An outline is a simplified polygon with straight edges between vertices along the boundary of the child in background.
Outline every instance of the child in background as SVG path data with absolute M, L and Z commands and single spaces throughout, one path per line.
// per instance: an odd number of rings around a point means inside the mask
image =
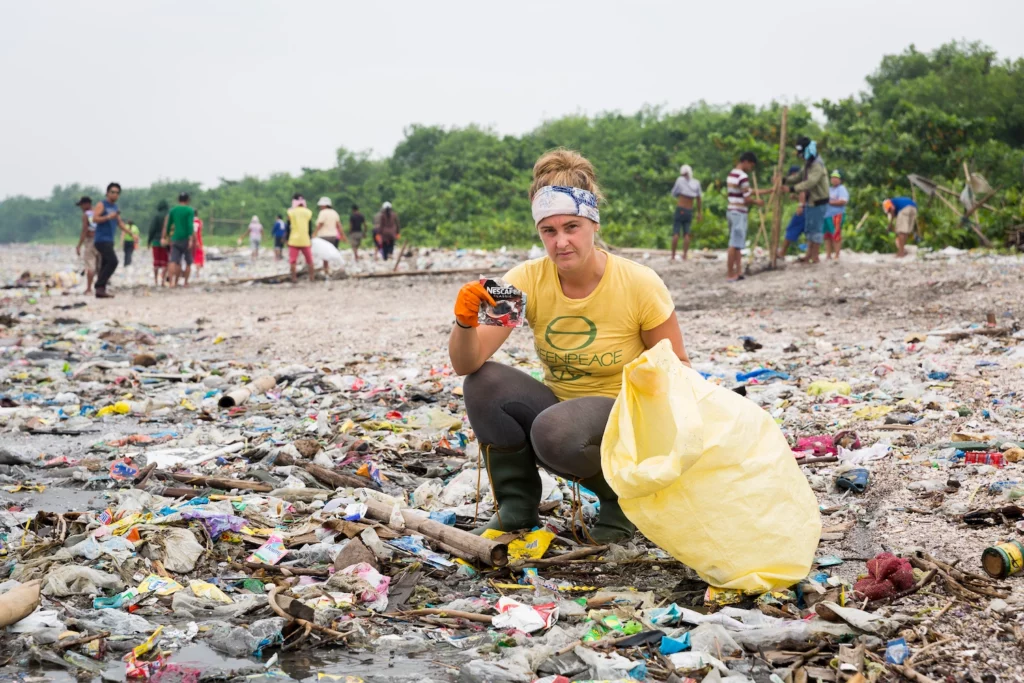
M 846 207 L 849 201 L 850 195 L 842 180 L 842 173 L 836 168 L 830 176 L 829 204 L 825 214 L 824 234 L 827 260 L 839 260 L 842 238 L 841 228 L 845 219 Z

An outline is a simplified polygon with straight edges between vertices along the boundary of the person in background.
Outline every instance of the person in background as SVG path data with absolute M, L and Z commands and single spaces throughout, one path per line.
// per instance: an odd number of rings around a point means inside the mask
M 342 223 L 339 214 L 333 208 L 330 198 L 326 197 L 321 197 L 317 204 L 318 208 L 315 237 L 323 239 L 337 248 L 342 240 L 346 240 L 342 230 Z
M 198 209 L 194 209 L 194 246 L 193 261 L 194 265 L 197 270 L 197 278 L 205 264 L 205 251 L 203 241 L 203 222 L 199 216 Z M 185 280 L 187 285 L 187 274 Z
M 683 234 L 683 253 L 682 258 L 685 262 L 687 258 L 691 237 L 691 227 L 693 219 L 693 208 L 695 201 L 697 206 L 697 222 L 703 222 L 702 191 L 700 182 L 693 178 L 692 168 L 687 164 L 680 167 L 680 174 L 671 191 L 671 195 L 677 199 L 677 205 L 674 216 L 672 238 L 672 252 L 670 260 L 675 261 L 680 232 Z
M 749 151 L 741 154 L 736 166 L 727 176 L 727 188 L 728 202 L 726 216 L 729 229 L 729 237 L 727 255 L 727 282 L 734 282 L 743 279 L 741 251 L 746 244 L 749 205 L 763 206 L 764 202 L 758 198 L 750 187 L 749 174 L 757 165 L 757 156 Z
M 829 191 L 829 201 L 825 215 L 824 234 L 827 260 L 839 260 L 842 240 L 842 227 L 845 217 L 846 207 L 849 201 L 850 195 L 842 180 L 842 175 L 839 170 L 835 168 L 830 175 L 831 187 Z
M 131 265 L 133 254 L 140 241 L 140 231 L 138 227 L 132 220 L 127 220 L 126 225 L 128 232 L 123 238 L 124 262 L 125 268 Z
M 380 228 L 375 224 L 371 232 L 374 248 L 374 261 L 383 256 L 382 255 Z
M 827 169 L 817 153 L 815 142 L 804 135 L 798 139 L 795 148 L 798 155 L 804 162 L 801 170 L 786 177 L 784 184 L 788 185 L 790 193 L 799 193 L 801 202 L 804 206 L 805 227 L 808 246 L 806 264 L 818 264 L 820 248 L 824 240 L 823 233 L 825 215 L 829 202 L 829 183 Z
M 339 214 L 333 208 L 330 198 L 322 197 L 318 202 L 318 215 L 316 221 L 316 232 L 315 236 L 328 242 L 337 249 L 340 243 L 347 240 L 342 229 L 342 222 Z M 330 278 L 329 261 L 323 260 L 323 269 L 325 278 Z
M 897 257 L 902 258 L 906 256 L 905 246 L 911 235 L 915 233 L 917 216 L 917 206 L 913 199 L 906 197 L 893 197 L 883 201 L 883 210 L 889 219 L 888 227 L 891 232 L 895 227 L 897 251 Z
M 165 221 L 168 211 L 168 203 L 164 200 L 160 200 L 157 207 L 157 213 L 152 222 L 148 235 L 148 245 L 152 252 L 154 284 L 158 286 L 163 286 L 166 280 L 168 264 L 168 244 L 163 241 L 163 236 Z
M 348 240 L 352 249 L 354 260 L 358 262 L 358 249 L 363 238 L 366 219 L 360 211 L 358 206 L 354 204 L 351 206 Z
M 785 259 L 791 245 L 795 245 L 799 240 L 800 236 L 805 234 L 805 225 L 804 208 L 803 204 L 798 203 L 796 211 L 790 220 L 785 232 L 783 243 L 779 250 L 777 257 L 781 259 Z M 800 171 L 800 166 L 794 165 L 789 167 L 787 175 L 791 175 Z
M 240 246 L 246 234 L 248 235 L 251 252 L 251 257 L 254 262 L 258 259 L 259 249 L 261 244 L 263 233 L 263 227 L 259 219 L 258 215 L 253 215 L 250 222 L 243 232 L 243 235 L 238 238 L 238 243 Z
M 290 273 L 292 283 L 297 284 L 297 262 L 299 253 L 302 253 L 306 263 L 310 281 L 315 282 L 315 269 L 313 262 L 311 245 L 310 228 L 312 213 L 306 206 L 306 201 L 300 193 L 296 193 L 293 197 L 292 206 L 287 212 L 290 225 L 290 231 L 288 240 Z
M 96 225 L 93 219 L 94 212 L 92 208 L 92 201 L 90 197 L 84 196 L 75 204 L 82 210 L 82 223 L 79 242 L 76 246 L 76 255 L 82 259 L 86 277 L 87 287 L 84 293 L 88 295 L 92 293 L 94 279 L 99 268 L 100 258 L 95 246 L 95 239 Z
M 385 201 L 382 205 L 381 210 L 375 218 L 375 228 L 379 230 L 380 246 L 382 258 L 386 261 L 392 255 L 396 241 L 400 239 L 400 226 L 397 214 L 394 212 L 391 202 Z
M 186 192 L 180 192 L 178 199 L 178 205 L 171 209 L 164 220 L 161 242 L 170 246 L 169 264 L 167 274 L 168 283 L 172 287 L 176 287 L 179 279 L 182 275 L 182 261 L 185 265 L 183 286 L 187 287 L 194 255 L 195 239 L 194 240 L 195 212 L 189 204 L 191 196 Z
M 119 208 L 117 204 L 121 191 L 120 183 L 112 182 L 107 186 L 106 195 L 93 217 L 96 227 L 94 242 L 96 249 L 100 257 L 100 266 L 95 285 L 95 298 L 114 298 L 107 291 L 108 282 L 118 266 L 118 261 L 114 245 L 117 228 L 127 235 L 127 229 L 121 217 Z
M 287 231 L 285 226 L 285 222 L 281 214 L 277 214 L 276 219 L 272 228 L 272 234 L 274 242 L 274 246 L 275 260 L 283 260 L 283 251 L 285 244 Z

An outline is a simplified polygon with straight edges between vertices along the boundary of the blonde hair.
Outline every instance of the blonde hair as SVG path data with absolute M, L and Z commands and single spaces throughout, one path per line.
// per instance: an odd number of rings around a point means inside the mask
M 594 168 L 590 161 L 578 152 L 563 148 L 557 148 L 542 155 L 535 164 L 533 170 L 533 179 L 529 191 L 529 199 L 532 200 L 539 189 L 546 186 L 563 186 L 574 187 L 586 190 L 594 194 L 599 201 L 603 200 L 603 196 L 597 183 Z

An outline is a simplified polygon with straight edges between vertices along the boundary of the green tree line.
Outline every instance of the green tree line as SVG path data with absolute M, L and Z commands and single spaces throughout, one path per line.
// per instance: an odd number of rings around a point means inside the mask
M 689 163 L 705 187 L 705 221 L 694 226 L 695 246 L 721 248 L 727 243 L 724 179 L 740 153 L 751 149 L 762 160 L 758 173 L 761 187 L 769 186 L 778 151 L 781 104 L 720 106 L 702 102 L 676 112 L 649 107 L 632 114 L 610 113 L 554 119 L 521 136 L 502 136 L 481 127 L 450 128 L 412 125 L 389 158 L 372 158 L 368 153 L 338 149 L 334 167 L 223 181 L 208 190 L 191 181 L 163 181 L 144 188 L 125 187 L 121 202 L 123 212 L 145 227 L 161 199 L 172 203 L 180 190 L 188 190 L 203 217 L 240 219 L 258 214 L 266 226 L 287 206 L 294 191 L 312 200 L 326 194 L 340 210 L 355 202 L 370 214 L 385 200 L 392 202 L 402 219 L 406 236 L 418 244 L 454 247 L 524 246 L 536 241 L 526 194 L 534 161 L 546 150 L 560 146 L 579 150 L 594 162 L 607 201 L 602 208 L 602 232 L 609 243 L 622 246 L 663 247 L 669 243 L 673 201 L 668 194 L 681 163 Z M 906 174 L 919 173 L 957 191 L 964 186 L 963 162 L 999 189 L 990 209 L 974 214 L 985 233 L 998 245 L 1008 230 L 1024 220 L 1024 60 L 1001 60 L 992 49 L 977 43 L 949 43 L 927 54 L 910 47 L 901 54 L 886 56 L 867 80 L 868 89 L 847 99 L 814 103 L 825 115 L 821 126 L 803 102 L 789 107 L 787 148 L 801 134 L 818 140 L 818 150 L 829 168 L 841 168 L 851 195 L 844 245 L 857 249 L 887 251 L 893 247 L 880 206 L 885 197 L 911 194 Z M 75 185 L 56 187 L 46 200 L 15 196 L 0 202 L 0 242 L 67 239 L 77 234 L 81 221 L 74 203 L 82 193 L 98 198 L 102 189 Z M 944 204 L 919 194 L 925 246 L 977 246 L 978 239 Z M 219 224 L 214 232 L 238 234 L 242 226 Z M 856 230 L 851 229 L 866 212 L 868 219 Z M 786 166 L 798 161 L 788 149 Z

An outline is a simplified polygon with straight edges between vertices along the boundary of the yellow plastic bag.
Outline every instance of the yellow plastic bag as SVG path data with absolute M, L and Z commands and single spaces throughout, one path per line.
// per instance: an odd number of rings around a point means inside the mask
M 189 580 L 189 586 L 195 596 L 206 598 L 225 604 L 233 604 L 233 600 L 219 588 L 213 584 L 200 580 Z
M 846 382 L 833 382 L 825 380 L 816 380 L 807 387 L 806 393 L 811 396 L 818 396 L 831 393 L 835 393 L 846 396 L 851 395 L 851 386 Z
M 817 502 L 783 435 L 769 414 L 747 399 L 707 381 L 679 361 L 666 339 L 624 367 L 622 387 L 612 410 L 601 446 L 603 472 L 627 516 L 647 538 L 693 569 L 708 583 L 719 588 L 761 593 L 787 587 L 804 578 L 811 568 L 821 529 Z

